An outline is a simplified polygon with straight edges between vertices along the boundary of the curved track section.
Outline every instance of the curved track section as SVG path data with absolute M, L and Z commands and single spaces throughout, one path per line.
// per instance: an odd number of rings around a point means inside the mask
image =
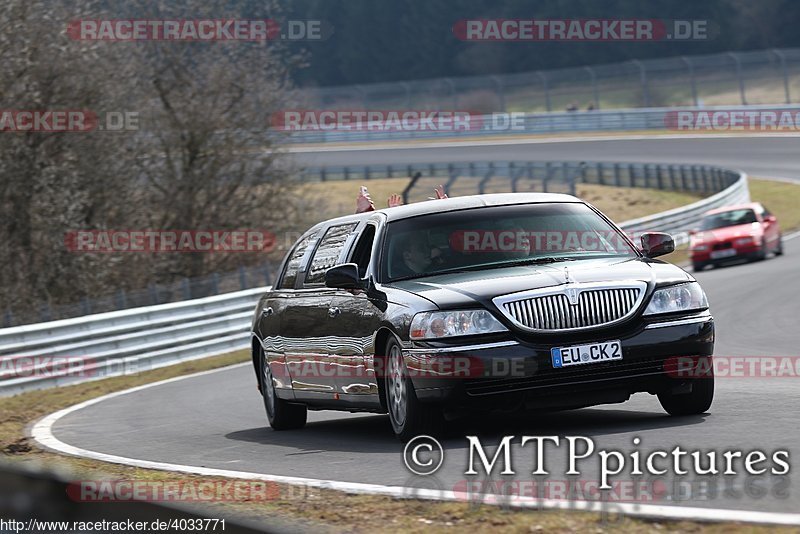
M 709 415 L 675 418 L 664 415 L 655 397 L 640 393 L 624 404 L 557 413 L 493 420 L 470 420 L 457 424 L 442 442 L 446 461 L 434 477 L 415 477 L 403 466 L 402 445 L 395 440 L 386 416 L 345 414 L 337 412 L 311 412 L 306 429 L 279 433 L 268 428 L 249 364 L 129 390 L 50 416 L 38 424 L 33 433 L 42 444 L 65 452 L 136 465 L 213 475 L 249 477 L 330 487 L 355 492 L 458 498 L 464 485 L 468 449 L 465 435 L 478 434 L 485 443 L 498 443 L 503 435 L 575 435 L 592 437 L 598 449 L 634 450 L 633 437 L 641 438 L 640 450 L 670 449 L 678 445 L 690 450 L 762 450 L 789 449 L 792 459 L 800 457 L 800 435 L 795 408 L 800 400 L 800 377 L 764 379 L 746 378 L 717 379 L 717 397 Z M 800 238 L 786 241 L 786 256 L 761 262 L 715 269 L 697 274 L 707 291 L 717 323 L 717 355 L 749 355 L 800 356 L 794 332 L 800 312 L 800 302 L 791 296 L 800 294 Z M 720 519 L 800 524 L 800 477 L 794 472 L 786 477 L 715 478 L 717 494 L 712 497 L 691 489 L 694 478 L 683 479 L 678 487 L 670 480 L 666 496 L 650 501 L 614 505 L 627 513 L 683 518 Z M 517 463 L 517 480 L 531 482 L 532 451 L 517 446 L 512 450 Z M 546 463 L 553 479 L 562 479 L 567 468 L 565 455 L 557 454 Z M 588 508 L 556 500 L 544 502 L 544 506 Z M 597 480 L 598 469 L 584 468 L 581 479 Z M 435 488 L 441 492 L 402 488 Z
M 710 415 L 676 418 L 666 417 L 654 397 L 638 393 L 628 403 L 566 412 L 502 418 L 467 420 L 454 425 L 442 443 L 446 459 L 433 477 L 415 477 L 403 466 L 403 446 L 393 437 L 387 416 L 310 412 L 308 426 L 301 431 L 275 432 L 268 428 L 249 363 L 145 386 L 90 401 L 44 418 L 34 427 L 34 436 L 43 445 L 64 452 L 113 462 L 193 473 L 303 483 L 348 491 L 437 498 L 462 498 L 469 450 L 464 435 L 477 434 L 485 444 L 497 444 L 503 435 L 574 435 L 592 437 L 597 449 L 616 449 L 630 454 L 635 436 L 641 439 L 640 451 L 681 447 L 692 450 L 790 450 L 791 459 L 800 458 L 800 429 L 795 418 L 800 397 L 800 378 L 718 378 L 717 393 Z M 309 165 L 351 165 L 489 160 L 573 160 L 646 161 L 716 164 L 755 175 L 800 180 L 799 137 L 701 137 L 673 136 L 665 138 L 573 139 L 410 144 L 403 147 L 308 147 L 291 149 L 298 163 Z M 785 242 L 786 256 L 761 262 L 705 271 L 697 275 L 708 293 L 717 326 L 717 356 L 793 356 L 800 359 L 800 349 L 795 336 L 800 309 L 800 238 Z M 677 518 L 716 519 L 800 524 L 800 476 L 793 470 L 787 477 L 714 477 L 705 491 L 697 477 L 666 481 L 669 487 L 660 498 L 613 504 L 626 513 Z M 533 451 L 519 447 L 518 439 L 513 450 L 519 484 L 532 482 Z M 546 461 L 552 479 L 565 479 L 566 455 L 556 453 Z M 540 505 L 557 508 L 596 509 L 597 503 L 575 504 L 565 500 L 543 500 Z M 598 480 L 598 466 L 583 466 L 581 479 Z
M 566 160 L 649 162 L 716 165 L 745 172 L 752 176 L 766 176 L 800 181 L 800 137 L 790 134 L 771 135 L 767 134 L 726 136 L 682 134 L 644 137 L 630 136 L 585 138 L 467 140 L 459 141 L 372 145 L 368 146 L 296 147 L 289 150 L 299 165 L 314 166 L 377 165 L 423 163 L 442 163 L 468 161 L 551 161 Z

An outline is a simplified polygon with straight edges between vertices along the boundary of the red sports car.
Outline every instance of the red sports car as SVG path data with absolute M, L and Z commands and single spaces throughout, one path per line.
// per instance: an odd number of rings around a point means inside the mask
M 745 259 L 758 260 L 765 259 L 769 252 L 773 252 L 777 255 L 783 255 L 782 238 L 777 218 L 758 202 L 714 209 L 708 212 L 703 217 L 700 228 L 691 232 L 690 247 L 690 256 L 695 271 L 701 270 L 707 265 L 714 265 L 732 260 Z

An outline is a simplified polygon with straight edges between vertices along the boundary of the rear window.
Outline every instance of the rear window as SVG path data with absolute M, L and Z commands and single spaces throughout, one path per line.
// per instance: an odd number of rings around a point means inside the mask
M 314 232 L 305 237 L 301 238 L 296 244 L 290 255 L 280 282 L 277 289 L 290 289 L 294 288 L 299 268 L 303 257 L 316 236 L 318 232 Z
M 336 264 L 348 237 L 356 227 L 357 223 L 351 223 L 343 225 L 333 226 L 328 229 L 319 244 L 315 252 L 306 276 L 305 281 L 305 285 L 315 285 L 324 284 L 325 272 Z

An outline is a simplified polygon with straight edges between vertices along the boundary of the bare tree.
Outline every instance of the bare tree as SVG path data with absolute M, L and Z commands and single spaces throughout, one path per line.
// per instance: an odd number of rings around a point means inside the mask
M 263 261 L 263 254 L 81 254 L 68 251 L 64 245 L 65 231 L 93 229 L 153 229 L 176 230 L 254 228 L 280 232 L 290 229 L 294 210 L 286 185 L 289 170 L 266 131 L 269 113 L 280 106 L 288 84 L 288 66 L 293 63 L 278 43 L 220 42 L 144 42 L 123 43 L 74 41 L 66 35 L 67 21 L 82 18 L 186 18 L 187 3 L 142 3 L 125 6 L 130 12 L 108 13 L 105 2 L 83 2 L 80 7 L 41 0 L 9 0 L 0 15 L 0 64 L 9 75 L 0 78 L 0 100 L 16 110 L 86 109 L 98 112 L 131 111 L 139 114 L 139 131 L 78 133 L 0 132 L 0 307 L 30 311 L 45 303 L 63 303 L 107 293 L 117 288 L 129 289 Z M 198 18 L 235 18 L 241 16 L 234 3 L 221 2 L 190 11 Z M 269 2 L 257 18 L 271 16 Z

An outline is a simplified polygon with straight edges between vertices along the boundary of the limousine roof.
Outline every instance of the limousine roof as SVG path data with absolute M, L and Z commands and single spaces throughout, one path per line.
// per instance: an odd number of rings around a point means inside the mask
M 327 221 L 327 223 L 334 223 L 360 220 L 376 213 L 384 213 L 388 221 L 399 220 L 422 215 L 488 206 L 514 205 L 536 203 L 578 203 L 582 201 L 576 197 L 568 194 L 549 193 L 501 193 L 499 194 L 490 194 L 463 196 L 452 198 L 417 202 L 406 205 L 390 208 L 385 208 L 360 214 L 349 215 Z

